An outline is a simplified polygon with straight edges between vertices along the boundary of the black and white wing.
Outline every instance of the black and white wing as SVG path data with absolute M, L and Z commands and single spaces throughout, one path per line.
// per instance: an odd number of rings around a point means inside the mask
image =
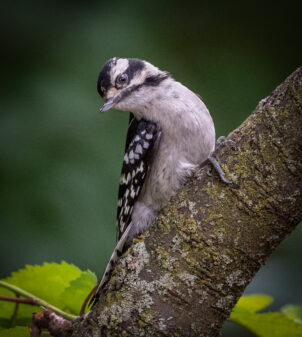
M 156 123 L 142 119 L 138 121 L 131 114 L 130 116 L 129 127 L 127 135 L 125 152 L 120 181 L 118 200 L 117 219 L 117 241 L 119 240 L 130 223 L 134 204 L 138 197 L 144 184 L 155 143 L 158 143 L 161 133 L 160 129 Z

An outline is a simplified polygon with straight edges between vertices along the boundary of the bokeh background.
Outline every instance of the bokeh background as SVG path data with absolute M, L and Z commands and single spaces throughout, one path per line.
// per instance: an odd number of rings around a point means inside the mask
M 142 58 L 172 73 L 174 77 L 201 95 L 211 111 L 216 126 L 217 136 L 226 135 L 240 124 L 252 111 L 260 99 L 266 96 L 293 71 L 302 64 L 302 39 L 301 2 L 234 1 L 184 2 L 155 0 L 151 1 L 2 1 L 0 6 L 1 66 L 0 145 L 1 195 L 0 210 L 1 232 L 0 251 L 1 263 L 0 278 L 27 264 L 40 264 L 44 261 L 67 261 L 85 269 L 90 268 L 100 276 L 115 245 L 115 222 L 117 190 L 129 114 L 111 110 L 101 116 L 98 111 L 102 101 L 96 91 L 97 76 L 104 62 L 113 56 Z M 301 225 L 276 251 L 248 288 L 246 293 L 266 293 L 275 297 L 273 309 L 288 303 L 302 304 Z M 227 322 L 222 336 L 251 336 L 247 331 Z

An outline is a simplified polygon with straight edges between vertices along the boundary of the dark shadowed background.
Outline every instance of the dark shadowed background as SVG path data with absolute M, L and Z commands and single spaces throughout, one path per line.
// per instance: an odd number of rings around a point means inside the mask
M 141 1 L 22 1 L 0 2 L 1 66 L 1 107 L 0 130 L 1 188 L 1 242 L 0 247 L 1 265 L 0 278 L 27 264 L 40 264 L 44 261 L 67 261 L 85 269 L 90 268 L 100 276 L 115 244 L 115 227 L 116 199 L 128 119 L 126 112 L 110 111 L 101 116 L 98 111 L 102 101 L 96 91 L 97 76 L 104 62 L 113 56 L 142 58 L 171 73 L 177 79 L 202 96 L 213 116 L 218 136 L 226 135 L 240 124 L 252 111 L 260 99 L 264 98 L 293 71 L 302 64 L 302 27 L 301 18 L 302 8 L 298 1 L 282 3 L 259 1 L 242 2 L 236 1 L 187 2 Z M 266 293 L 275 297 L 274 309 L 289 303 L 302 304 L 302 290 L 301 246 L 302 229 L 298 228 L 276 251 L 248 288 L 246 293 Z M 227 322 L 222 336 L 250 336 L 247 332 Z

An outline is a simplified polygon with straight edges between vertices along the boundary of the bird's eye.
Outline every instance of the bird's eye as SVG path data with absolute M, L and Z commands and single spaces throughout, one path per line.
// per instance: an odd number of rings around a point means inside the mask
M 116 80 L 116 84 L 117 86 L 121 86 L 125 84 L 126 83 L 127 83 L 128 78 L 127 74 L 123 73 L 125 74 L 121 74 L 117 76 Z

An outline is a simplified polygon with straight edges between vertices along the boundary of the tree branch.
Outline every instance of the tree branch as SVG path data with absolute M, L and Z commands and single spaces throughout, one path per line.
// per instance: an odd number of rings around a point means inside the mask
M 208 166 L 204 166 L 186 185 L 182 191 L 166 206 L 150 230 L 136 240 L 114 271 L 106 292 L 89 314 L 73 322 L 73 337 L 100 336 L 218 336 L 220 329 L 247 285 L 277 246 L 295 227 L 302 219 L 302 78 L 302 68 L 299 68 L 267 98 L 261 101 L 250 117 L 226 138 L 235 142 L 235 146 L 226 145 L 215 154 L 232 184 L 228 185 L 221 182 L 215 172 L 211 178 L 206 174 Z
M 52 311 L 46 308 L 42 307 L 42 312 L 37 312 L 33 313 L 33 317 L 30 332 L 30 337 L 39 337 L 41 334 L 43 329 L 47 329 L 53 337 L 67 337 L 71 336 L 72 332 L 72 325 L 71 321 L 65 319 L 59 316 Z

